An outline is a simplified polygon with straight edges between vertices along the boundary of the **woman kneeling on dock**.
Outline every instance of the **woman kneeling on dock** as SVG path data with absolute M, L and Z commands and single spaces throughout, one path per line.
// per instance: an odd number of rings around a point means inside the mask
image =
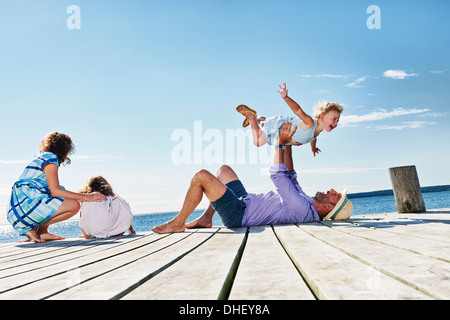
M 277 190 L 259 194 L 248 193 L 234 171 L 226 165 L 220 167 L 217 173 L 217 177 L 205 170 L 201 170 L 195 174 L 191 181 L 182 209 L 174 219 L 152 229 L 156 233 L 166 233 L 183 232 L 187 228 L 208 228 L 212 226 L 212 218 L 215 212 L 219 213 L 222 221 L 227 228 L 312 222 L 331 219 L 341 220 L 349 218 L 353 210 L 353 206 L 346 196 L 346 191 L 343 195 L 332 189 L 325 193 L 317 191 L 315 198 L 311 198 L 304 193 L 297 180 L 297 175 L 293 168 L 291 145 L 285 145 L 291 142 L 291 138 L 297 128 L 296 126 L 291 132 L 292 123 L 287 123 L 282 126 L 278 139 L 278 146 L 275 153 L 273 166 L 270 168 L 271 178 Z M 207 196 L 211 203 L 201 217 L 187 224 L 185 222 L 201 201 L 203 193 Z

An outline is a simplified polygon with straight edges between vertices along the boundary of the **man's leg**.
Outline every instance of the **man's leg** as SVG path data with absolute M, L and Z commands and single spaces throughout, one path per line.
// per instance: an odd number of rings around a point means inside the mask
M 215 211 L 211 204 L 209 204 L 207 209 L 205 210 L 201 216 L 194 220 L 188 223 L 184 226 L 188 229 L 197 228 L 211 228 L 212 226 L 212 219 L 214 215 Z
M 186 195 L 182 208 L 179 213 L 175 218 L 168 222 L 152 229 L 155 233 L 165 233 L 182 232 L 186 229 L 185 223 L 187 219 L 195 209 L 201 201 L 204 193 L 211 202 L 215 201 L 224 195 L 227 188 L 222 182 L 209 172 L 205 170 L 201 170 L 195 174 L 191 181 L 191 183 Z
M 217 178 L 224 184 L 226 184 L 230 182 L 235 180 L 239 180 L 239 179 L 237 175 L 232 168 L 226 165 L 222 165 L 218 170 L 216 174 L 217 174 Z
M 210 203 L 208 207 L 200 217 L 187 224 L 186 223 L 186 228 L 190 229 L 191 228 L 208 228 L 212 227 L 212 220 L 215 210 Z M 225 185 L 230 182 L 235 180 L 239 180 L 237 175 L 232 168 L 226 165 L 222 165 L 218 170 L 216 174 L 218 179 Z

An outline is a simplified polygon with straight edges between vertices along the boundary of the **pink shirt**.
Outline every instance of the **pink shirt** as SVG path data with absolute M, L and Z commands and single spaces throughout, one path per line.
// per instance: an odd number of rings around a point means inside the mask
M 79 225 L 84 231 L 85 233 L 98 238 L 104 238 L 120 234 L 128 230 L 132 224 L 133 216 L 129 204 L 119 196 L 107 196 L 107 200 L 100 202 L 83 202 L 81 205 L 81 215 Z

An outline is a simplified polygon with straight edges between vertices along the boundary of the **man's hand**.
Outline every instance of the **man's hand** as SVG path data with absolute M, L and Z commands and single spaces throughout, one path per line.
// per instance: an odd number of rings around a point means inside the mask
M 278 136 L 278 143 L 282 145 L 285 145 L 286 143 L 297 144 L 297 142 L 291 139 L 292 137 L 295 133 L 297 129 L 297 127 L 296 125 L 292 131 L 291 132 L 292 123 L 290 122 L 286 122 L 288 123 L 284 123 Z

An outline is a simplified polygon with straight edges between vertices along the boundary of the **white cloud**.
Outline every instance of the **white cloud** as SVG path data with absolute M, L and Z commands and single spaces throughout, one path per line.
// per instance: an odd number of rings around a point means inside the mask
M 104 162 L 109 159 L 122 160 L 123 158 L 122 156 L 102 155 L 75 155 L 70 158 L 73 160 L 77 160 L 83 162 Z
M 345 80 L 353 75 L 337 74 L 317 74 L 313 75 L 307 74 L 303 74 L 298 76 L 301 78 L 326 78 L 341 79 Z M 359 78 L 352 82 L 345 85 L 347 87 L 354 88 L 358 88 L 363 87 L 359 85 L 366 80 L 369 76 L 364 76 Z
M 406 77 L 417 76 L 419 75 L 417 74 L 407 74 L 405 71 L 401 70 L 388 70 L 383 73 L 383 75 L 384 77 L 396 79 L 405 79 Z
M 405 129 L 415 129 L 422 128 L 428 125 L 433 125 L 437 124 L 437 122 L 419 121 L 413 121 L 409 122 L 405 122 L 404 121 L 402 125 L 394 125 L 372 126 L 367 127 L 372 130 L 397 130 L 399 131 Z
M 348 75 L 330 74 L 317 74 L 315 75 L 300 75 L 301 78 L 314 78 L 312 77 L 319 78 L 342 78 L 344 79 L 348 77 Z
M 349 116 L 342 115 L 340 119 L 340 126 L 350 126 L 356 123 L 373 121 L 386 119 L 395 117 L 400 116 L 423 113 L 428 111 L 431 109 L 411 109 L 397 108 L 391 111 L 383 109 L 366 114 L 362 115 L 347 115 Z
M 364 76 L 362 77 L 361 77 L 355 80 L 354 82 L 346 84 L 345 87 L 355 88 L 359 88 L 363 86 L 358 85 L 361 83 L 365 81 L 368 77 L 369 76 Z
M 70 156 L 71 160 L 76 160 L 82 162 L 104 162 L 108 160 L 114 159 L 115 160 L 122 160 L 123 158 L 122 156 L 102 155 L 72 155 L 74 156 Z M 0 160 L 0 164 L 8 165 L 17 164 L 26 164 L 30 162 L 32 160 Z
M 431 112 L 418 116 L 423 118 L 427 117 L 434 118 L 442 117 L 448 114 L 447 112 Z
M 24 164 L 30 162 L 26 160 L 0 160 L 0 164 L 7 164 L 5 165 L 14 164 Z
M 384 170 L 388 169 L 386 167 L 364 168 L 342 167 L 335 167 L 333 168 L 322 168 L 314 169 L 302 170 L 296 171 L 300 174 L 336 174 L 355 173 L 359 173 L 377 170 Z

